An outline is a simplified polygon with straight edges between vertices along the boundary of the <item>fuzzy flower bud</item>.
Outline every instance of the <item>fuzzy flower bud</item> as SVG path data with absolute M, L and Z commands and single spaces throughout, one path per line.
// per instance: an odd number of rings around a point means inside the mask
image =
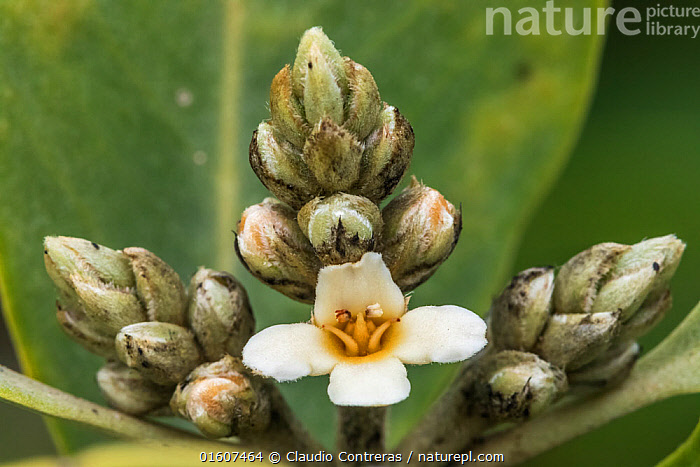
M 174 384 L 182 380 L 201 361 L 200 352 L 195 341 L 194 335 L 187 329 L 170 323 L 142 322 L 124 327 L 115 338 L 115 346 L 119 360 L 129 367 L 137 370 L 151 381 L 161 385 L 167 385 Z
M 507 287 L 493 302 L 490 312 L 490 324 L 489 329 L 491 337 L 490 342 L 500 349 L 529 350 L 533 348 L 549 318 L 551 310 L 551 298 L 554 287 L 554 272 L 552 268 L 532 268 L 524 271 L 515 276 Z
M 260 432 L 265 429 L 270 421 L 270 410 L 268 399 L 261 397 L 262 391 L 239 360 L 228 355 L 218 361 L 201 365 L 191 372 L 187 379 L 178 385 L 170 403 L 173 412 L 193 422 L 206 437 L 217 438 Z
M 622 341 L 635 339 L 644 335 L 648 332 L 660 322 L 672 306 L 672 298 L 670 290 L 666 289 L 661 291 L 650 294 L 634 315 L 627 321 L 621 324 L 618 340 Z
M 200 268 L 191 280 L 189 293 L 190 299 L 188 314 L 189 325 L 204 352 L 206 359 L 210 361 L 218 360 L 226 354 L 234 356 L 240 356 L 242 348 L 254 332 L 255 323 L 246 292 L 242 285 L 230 274 L 209 269 Z
M 616 336 L 619 329 L 619 312 L 603 312 L 592 314 L 585 313 L 563 314 L 553 314 L 533 351 L 549 362 L 568 371 L 579 368 L 593 360 L 608 349 Z
M 373 251 L 378 242 L 383 223 L 380 211 L 376 205 L 366 198 L 342 193 L 325 198 L 316 198 L 305 205 L 299 212 L 297 217 L 300 228 L 309 239 L 317 255 L 325 265 L 359 261 L 364 253 Z
M 407 120 L 394 108 L 382 102 L 374 79 L 366 68 L 346 57 L 342 57 L 319 27 L 307 30 L 301 40 L 294 65 L 283 68 L 274 78 L 270 92 L 271 121 L 260 124 L 253 137 L 249 150 L 251 166 L 264 185 L 278 198 L 296 210 L 317 196 L 327 196 L 341 191 L 366 197 L 377 203 L 390 194 L 402 178 L 410 162 L 414 141 L 413 132 Z
M 456 245 L 461 229 L 461 213 L 437 191 L 418 182 L 414 177 L 412 183 L 388 204 L 382 211 L 384 226 L 382 237 L 382 251 L 383 257 L 392 274 L 394 280 L 404 293 L 412 290 L 429 278 L 451 253 Z
M 651 293 L 665 289 L 681 258 L 685 245 L 673 235 L 643 241 L 631 246 L 608 243 L 597 245 L 577 255 L 564 265 L 556 279 L 554 295 L 555 312 L 560 313 L 581 313 L 618 312 L 623 322 L 631 318 Z
M 626 341 L 614 346 L 593 361 L 573 372 L 567 374 L 569 380 L 572 384 L 593 386 L 598 387 L 613 386 L 623 381 L 629 374 L 640 353 L 640 346 L 635 342 Z
M 508 350 L 489 355 L 479 365 L 478 374 L 474 390 L 476 399 L 485 416 L 498 419 L 509 419 L 526 418 L 541 413 L 560 397 L 568 388 L 566 376 L 560 369 L 530 353 Z
M 86 349 L 93 353 L 109 359 L 116 359 L 116 352 L 114 344 L 114 337 L 108 334 L 99 332 L 87 317 L 84 311 L 80 308 L 67 308 L 57 300 L 57 320 L 63 331 L 72 339 Z
M 132 247 L 123 249 L 124 255 L 130 259 L 136 280 L 136 286 L 137 294 L 146 306 L 146 311 L 149 321 L 167 322 L 184 326 L 185 320 L 186 297 L 184 287 L 178 275 L 168 264 L 151 252 L 142 248 Z
M 311 302 L 315 293 L 316 277 L 321 266 L 312 246 L 297 224 L 296 213 L 287 206 L 271 198 L 268 198 L 261 203 L 251 206 L 245 210 L 238 225 L 238 233 L 236 241 L 236 250 L 239 257 L 248 270 L 261 281 L 282 293 L 298 301 Z
M 167 406 L 174 390 L 174 386 L 161 386 L 145 378 L 140 372 L 115 362 L 111 362 L 103 366 L 97 373 L 97 383 L 108 404 L 118 410 L 132 415 L 143 415 Z

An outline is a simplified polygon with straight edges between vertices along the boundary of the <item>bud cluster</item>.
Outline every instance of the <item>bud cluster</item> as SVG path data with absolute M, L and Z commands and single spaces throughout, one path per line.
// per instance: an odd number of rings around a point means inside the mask
M 685 244 L 672 235 L 642 241 L 633 245 L 606 243 L 596 245 L 571 258 L 556 274 L 553 268 L 532 268 L 519 273 L 493 302 L 489 315 L 489 337 L 494 353 L 486 356 L 478 365 L 474 392 L 482 408 L 490 417 L 515 418 L 540 412 L 567 391 L 568 384 L 600 387 L 618 384 L 629 374 L 640 352 L 636 339 L 647 332 L 662 319 L 671 306 L 669 283 L 680 261 Z
M 368 251 L 381 252 L 394 280 L 405 293 L 412 290 L 430 277 L 453 250 L 461 229 L 461 214 L 439 192 L 415 180 L 383 209 L 378 206 L 399 184 L 409 165 L 414 143 L 413 129 L 397 109 L 382 102 L 374 79 L 367 69 L 339 53 L 321 29 L 317 27 L 306 31 L 301 40 L 294 64 L 283 68 L 273 80 L 270 93 L 271 120 L 260 123 L 250 144 L 250 163 L 257 176 L 279 201 L 270 198 L 245 210 L 238 226 L 236 250 L 241 260 L 255 277 L 289 297 L 304 302 L 313 302 L 318 270 L 323 266 L 357 261 Z
M 245 290 L 230 274 L 202 268 L 194 275 L 187 291 L 174 270 L 154 254 L 142 248 L 129 248 L 119 251 L 82 239 L 66 237 L 46 237 L 44 256 L 47 272 L 59 289 L 57 318 L 64 331 L 86 349 L 107 359 L 107 363 L 97 372 L 97 382 L 107 402 L 121 411 L 136 415 L 159 413 L 178 404 L 185 404 L 190 412 L 174 411 L 191 420 L 206 434 L 212 436 L 227 431 L 221 426 L 215 432 L 210 421 L 203 422 L 190 414 L 212 408 L 212 402 L 203 400 L 201 392 L 183 391 L 178 384 L 199 378 L 207 368 L 232 367 L 230 362 L 240 355 L 243 346 L 254 332 L 254 319 Z M 219 425 L 229 423 L 229 428 L 225 435 L 232 430 L 233 416 L 240 425 L 240 408 L 257 397 L 250 375 L 243 373 L 238 363 L 237 385 L 248 388 L 242 396 L 221 385 L 221 395 L 212 386 L 206 391 L 208 397 L 227 402 L 228 406 L 217 409 Z

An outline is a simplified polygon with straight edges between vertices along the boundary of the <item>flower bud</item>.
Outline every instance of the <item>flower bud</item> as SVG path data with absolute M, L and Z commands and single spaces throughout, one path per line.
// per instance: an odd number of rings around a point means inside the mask
M 673 235 L 643 241 L 631 246 L 626 252 L 621 255 L 601 286 L 592 307 L 591 312 L 619 310 L 622 322 L 627 321 L 639 308 L 651 291 L 664 289 L 675 271 L 682 255 L 685 245 Z
M 276 138 L 273 126 L 266 122 L 262 122 L 254 133 L 249 149 L 250 165 L 257 176 L 265 186 L 269 190 L 282 201 L 298 210 L 306 203 L 322 192 L 322 189 L 304 162 L 301 155 L 301 148 L 296 148 L 286 141 Z
M 672 298 L 670 290 L 666 289 L 659 292 L 655 292 L 649 295 L 644 302 L 632 317 L 621 325 L 618 339 L 622 341 L 635 339 L 644 335 L 648 332 L 660 322 L 672 306 Z
M 97 331 L 92 323 L 86 316 L 84 311 L 78 308 L 64 308 L 58 300 L 57 303 L 57 320 L 62 329 L 69 337 L 89 351 L 93 353 L 109 359 L 116 359 L 116 353 L 113 335 L 104 334 Z
M 461 213 L 441 195 L 438 191 L 421 184 L 414 177 L 412 183 L 388 204 L 382 211 L 384 226 L 382 237 L 382 254 L 394 280 L 404 293 L 412 290 L 430 277 L 442 262 L 446 260 L 456 245 L 461 229 Z
M 585 313 L 557 314 L 552 315 L 534 350 L 539 355 L 550 363 L 568 371 L 577 369 L 590 362 L 607 350 L 616 336 L 619 329 L 619 314 L 615 312 L 602 312 L 593 314 Z
M 348 91 L 348 87 L 343 58 L 334 46 L 332 42 L 323 32 L 322 27 L 315 27 L 307 30 L 301 38 L 292 72 L 293 91 L 296 96 L 301 99 L 305 97 L 305 85 L 311 68 L 312 71 L 315 64 L 314 59 L 322 58 L 325 65 L 324 69 L 326 73 L 330 74 L 329 80 L 333 80 L 339 89 L 342 96 L 346 95 Z
M 147 379 L 140 373 L 119 363 L 111 362 L 103 366 L 97 373 L 97 383 L 103 395 L 110 406 L 122 412 L 134 415 L 142 415 L 167 406 L 174 390 L 174 386 L 160 386 Z
M 597 292 L 600 288 L 601 283 L 609 272 L 614 266 L 621 255 L 631 247 L 614 243 L 602 243 L 594 246 L 578 254 L 569 260 L 560 270 L 556 277 L 553 298 L 555 313 L 590 313 Z
M 306 52 L 305 57 L 297 57 L 297 59 L 303 58 L 306 65 L 303 81 L 303 99 L 306 118 L 310 125 L 315 125 L 323 119 L 327 119 L 337 124 L 342 124 L 344 115 L 343 106 L 344 97 L 341 89 L 338 85 L 332 68 L 333 64 L 327 61 L 317 44 L 312 43 Z
M 167 322 L 184 326 L 186 299 L 184 287 L 177 273 L 166 263 L 148 250 L 142 248 L 132 247 L 123 249 L 124 255 L 130 259 L 136 280 L 136 288 L 137 294 L 145 305 L 148 320 L 152 321 Z
M 180 416 L 193 422 L 206 437 L 217 438 L 260 432 L 270 424 L 270 410 L 268 399 L 261 396 L 262 391 L 239 360 L 229 356 L 225 356 L 217 362 L 200 365 L 178 386 L 170 402 L 172 410 Z
M 640 346 L 635 342 L 626 341 L 616 345 L 591 362 L 573 372 L 567 374 L 569 380 L 572 384 L 593 386 L 598 387 L 614 386 L 626 379 L 640 354 Z
M 484 416 L 499 419 L 507 419 L 526 418 L 541 413 L 560 397 L 568 388 L 566 376 L 561 370 L 530 353 L 508 350 L 489 355 L 481 362 L 474 392 Z
M 347 117 L 343 126 L 360 140 L 364 140 L 373 131 L 379 127 L 382 123 L 380 119 L 383 106 L 376 83 L 371 73 L 363 66 L 346 57 L 344 62 L 346 74 L 348 78 L 350 94 L 346 111 Z
M 129 367 L 137 370 L 150 380 L 158 384 L 165 385 L 174 384 L 182 380 L 201 361 L 200 354 L 193 334 L 187 329 L 170 323 L 148 322 L 141 322 L 124 327 L 115 338 L 115 343 L 118 359 Z
M 360 164 L 362 156 L 362 145 L 352 134 L 341 127 L 325 116 L 314 128 L 303 149 L 303 159 L 320 186 L 324 189 L 325 193 L 333 193 L 349 189 L 358 179 L 360 172 Z
M 382 126 L 369 135 L 366 142 L 361 164 L 362 168 L 358 182 L 348 191 L 354 194 L 362 195 L 377 203 L 391 194 L 403 177 L 409 165 L 414 145 L 414 134 L 410 123 L 401 115 L 397 109 L 385 104 L 380 117 Z
M 238 225 L 238 233 L 236 241 L 236 250 L 239 257 L 248 270 L 261 281 L 282 293 L 296 300 L 309 303 L 313 301 L 317 275 L 321 265 L 309 241 L 303 234 L 296 221 L 296 213 L 287 206 L 271 198 L 267 198 L 262 203 L 251 206 L 245 210 Z
M 383 223 L 380 211 L 376 205 L 366 198 L 342 193 L 325 198 L 316 198 L 305 205 L 299 212 L 297 217 L 300 228 L 310 241 L 317 255 L 325 265 L 359 261 L 364 253 L 373 251 L 378 242 Z
M 288 64 L 277 74 L 273 80 L 270 91 L 270 109 L 272 126 L 286 139 L 294 146 L 298 148 L 302 148 L 311 131 L 311 128 L 304 118 L 304 111 L 298 98 L 293 94 L 292 90 L 291 71 Z
M 551 298 L 554 287 L 554 272 L 551 267 L 545 268 L 532 268 L 524 271 L 515 276 L 507 287 L 493 302 L 490 312 L 489 323 L 489 330 L 491 334 L 489 341 L 499 349 L 529 350 L 534 347 L 541 333 L 549 318 L 551 310 Z
M 70 278 L 86 316 L 97 330 L 109 335 L 115 335 L 122 327 L 145 320 L 146 316 L 144 308 L 136 296 L 132 288 L 125 289 L 117 288 L 94 277 L 74 273 Z
M 212 361 L 218 360 L 226 354 L 238 357 L 241 353 L 243 346 L 254 333 L 255 323 L 246 292 L 242 285 L 230 274 L 209 269 L 200 268 L 191 280 L 189 293 L 190 299 L 188 313 L 189 325 L 202 349 L 207 360 Z
M 71 293 L 72 285 L 71 276 L 78 275 L 89 277 L 115 287 L 126 288 L 135 286 L 135 279 L 127 257 L 123 253 L 84 239 L 68 237 L 46 237 L 44 241 L 44 257 L 48 274 L 62 291 Z
M 623 322 L 631 318 L 650 294 L 664 290 L 677 267 L 683 252 L 685 245 L 673 235 L 651 239 L 629 246 L 610 243 L 597 245 L 577 255 L 564 265 L 556 279 L 554 297 L 555 309 L 557 313 L 592 313 L 618 311 Z

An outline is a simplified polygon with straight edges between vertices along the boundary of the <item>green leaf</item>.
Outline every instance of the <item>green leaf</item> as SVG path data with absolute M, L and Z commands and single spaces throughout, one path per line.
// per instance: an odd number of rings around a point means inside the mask
M 143 465 L 147 458 L 147 464 L 152 467 L 187 467 L 201 463 L 200 456 L 203 452 L 206 456 L 210 455 L 213 463 L 216 459 L 217 451 L 207 444 L 186 446 L 173 444 L 166 446 L 154 444 L 126 444 L 120 443 L 99 445 L 82 451 L 73 456 L 57 458 L 49 457 L 35 458 L 11 464 L 12 467 L 51 467 L 64 464 L 67 459 L 70 465 L 81 466 L 121 467 L 131 465 Z M 266 460 L 266 454 L 263 454 L 263 460 L 255 459 L 256 465 L 274 465 Z M 236 460 L 244 464 L 249 461 Z M 224 457 L 222 452 L 222 460 L 230 457 Z M 218 447 L 223 452 L 225 448 Z M 254 457 L 259 453 L 253 452 Z M 232 448 L 228 448 L 229 454 Z M 206 457 L 208 463 L 210 457 Z
M 115 248 L 137 245 L 153 250 L 186 278 L 200 265 L 231 270 L 247 285 L 260 326 L 308 319 L 309 307 L 296 304 L 259 284 L 234 262 L 231 232 L 242 209 L 268 195 L 247 165 L 247 144 L 255 126 L 269 115 L 265 105 L 272 76 L 295 55 L 296 42 L 306 28 L 321 24 L 342 52 L 372 70 L 384 100 L 400 108 L 417 132 L 412 173 L 464 208 L 464 232 L 455 253 L 430 282 L 416 291 L 412 305 L 456 303 L 484 314 L 490 297 L 502 286 L 527 219 L 560 170 L 577 135 L 591 95 L 603 36 L 502 36 L 498 19 L 494 37 L 485 35 L 486 0 L 388 3 L 358 2 L 187 1 L 113 2 L 65 1 L 0 2 L 0 285 L 4 311 L 24 371 L 37 379 L 90 400 L 100 400 L 93 375 L 100 362 L 63 336 L 52 315 L 55 293 L 42 267 L 41 243 L 43 236 L 60 234 L 84 237 Z M 329 443 L 333 408 L 325 395 L 326 377 L 283 386 L 284 393 L 311 431 Z M 395 437 L 405 432 L 450 379 L 454 366 L 412 369 L 413 396 L 393 410 Z M 52 423 L 53 435 L 63 450 L 72 450 L 94 440 L 94 434 L 60 423 Z M 602 0 L 576 0 L 568 7 L 601 7 Z M 516 20 L 525 0 L 508 4 Z
M 688 439 L 684 442 L 672 453 L 658 464 L 657 467 L 696 467 L 700 466 L 700 422 L 698 424 L 691 434 Z

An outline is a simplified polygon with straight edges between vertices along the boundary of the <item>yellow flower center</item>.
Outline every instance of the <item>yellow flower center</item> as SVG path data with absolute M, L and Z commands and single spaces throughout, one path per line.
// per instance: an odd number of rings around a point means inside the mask
M 379 304 L 374 304 L 367 307 L 365 311 L 358 313 L 354 318 L 348 309 L 335 310 L 336 319 L 340 327 L 322 325 L 321 328 L 333 334 L 341 340 L 345 347 L 346 355 L 350 357 L 363 356 L 377 352 L 381 349 L 381 338 L 388 328 L 394 323 L 401 320 L 398 318 L 387 320 L 378 325 L 373 320 L 380 317 L 384 313 Z

